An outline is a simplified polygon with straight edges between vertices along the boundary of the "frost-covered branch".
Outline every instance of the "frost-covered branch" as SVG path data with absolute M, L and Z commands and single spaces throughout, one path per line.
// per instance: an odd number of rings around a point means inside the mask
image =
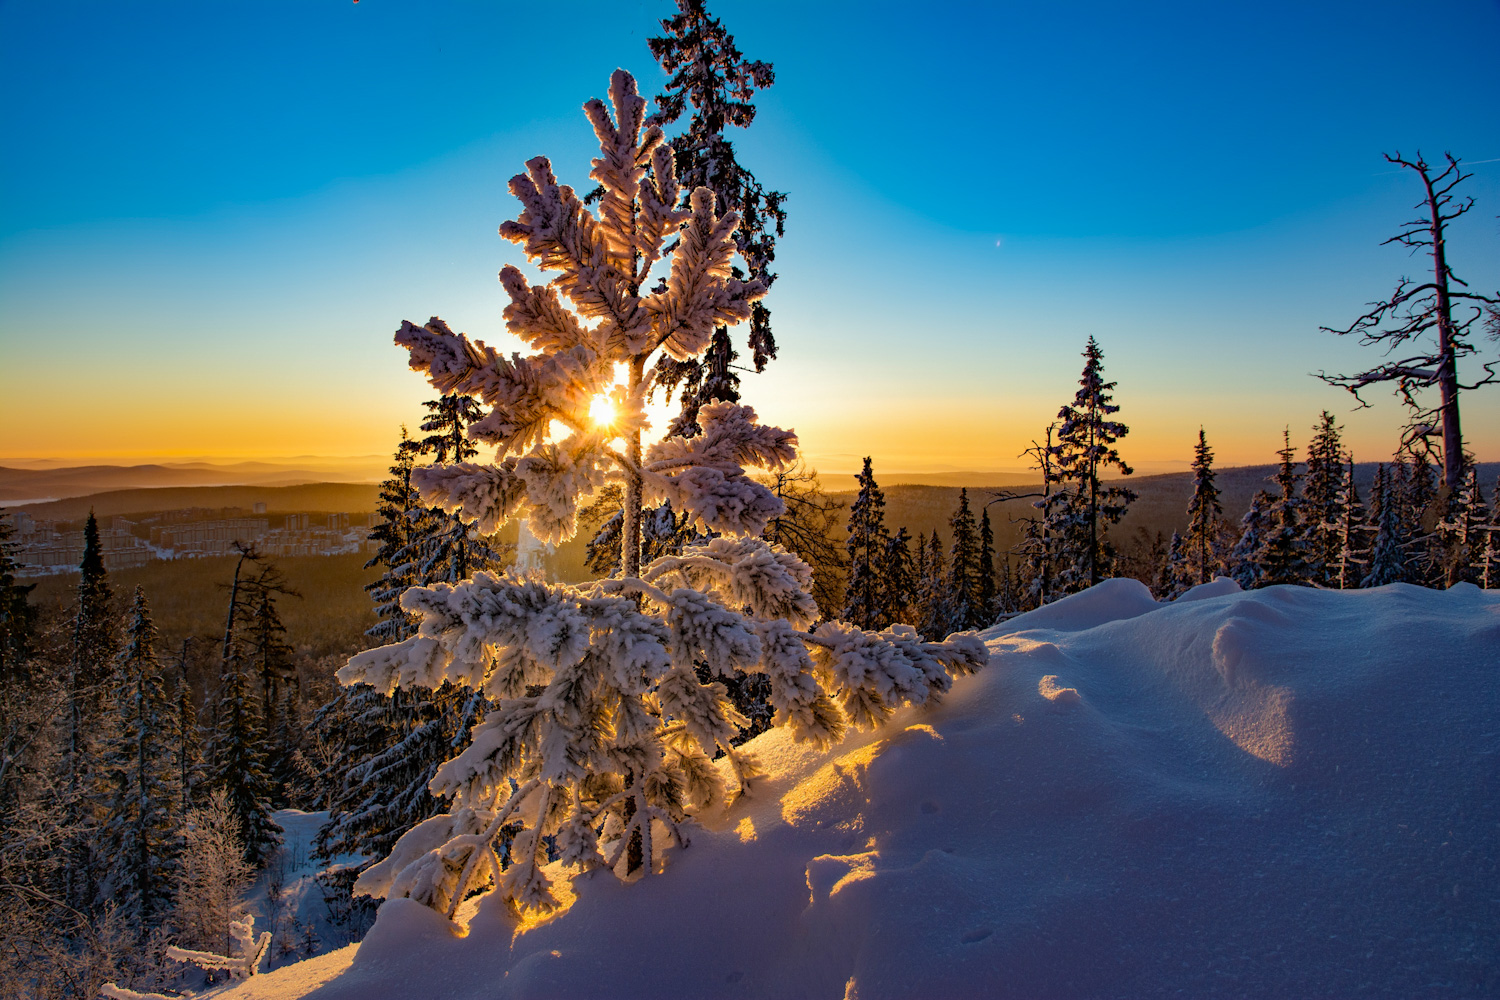
M 229 929 L 235 954 L 226 956 L 215 953 L 170 946 L 165 951 L 166 958 L 176 961 L 191 964 L 208 971 L 228 971 L 236 978 L 248 978 L 256 975 L 269 947 L 271 936 L 269 931 L 254 935 L 254 914 L 247 914 L 243 919 L 230 922 Z

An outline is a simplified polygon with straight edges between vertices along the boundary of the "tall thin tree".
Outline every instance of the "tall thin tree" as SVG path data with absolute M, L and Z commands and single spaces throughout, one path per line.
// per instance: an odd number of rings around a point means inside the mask
M 1215 484 L 1212 449 L 1207 445 L 1205 431 L 1201 426 L 1191 468 L 1194 475 L 1194 489 L 1187 508 L 1189 521 L 1183 546 L 1186 560 L 1192 568 L 1194 583 L 1199 584 L 1208 582 L 1218 565 L 1217 541 L 1221 532 L 1222 505 L 1220 501 L 1220 491 Z
M 857 479 L 859 491 L 850 509 L 846 547 L 849 561 L 849 573 L 842 618 L 864 629 L 879 629 L 890 623 L 883 605 L 879 572 L 888 537 L 884 524 L 884 496 L 873 475 L 871 458 L 867 455 Z
M 1368 405 L 1359 393 L 1371 385 L 1391 385 L 1412 414 L 1403 436 L 1403 447 L 1425 449 L 1432 435 L 1440 433 L 1444 485 L 1456 489 L 1461 479 L 1464 457 L 1459 394 L 1499 380 L 1493 361 L 1482 365 L 1482 374 L 1466 384 L 1460 380 L 1459 361 L 1476 353 L 1470 330 L 1475 322 L 1500 307 L 1500 298 L 1469 291 L 1469 285 L 1454 274 L 1448 256 L 1447 227 L 1474 207 L 1472 197 L 1455 197 L 1455 188 L 1473 175 L 1461 171 L 1459 159 L 1445 152 L 1446 166 L 1439 171 L 1420 156 L 1407 160 L 1398 153 L 1385 155 L 1387 162 L 1416 173 L 1425 192 L 1416 209 L 1421 213 L 1382 245 L 1397 244 L 1430 257 L 1431 277 L 1418 282 L 1403 277 L 1390 297 L 1375 304 L 1346 328 L 1321 327 L 1336 335 L 1357 335 L 1363 345 L 1377 345 L 1398 357 L 1353 375 L 1316 374 L 1325 382 L 1349 390 L 1363 407 Z M 1435 404 L 1422 399 L 1422 391 L 1436 387 L 1439 399 Z
M 1111 467 L 1126 477 L 1134 471 L 1121 457 L 1115 444 L 1129 433 L 1126 425 L 1110 418 L 1121 408 L 1113 402 L 1112 392 L 1117 383 L 1103 381 L 1103 354 L 1094 337 L 1090 337 L 1082 354 L 1086 361 L 1073 402 L 1060 409 L 1056 444 L 1052 448 L 1058 481 L 1065 489 L 1050 496 L 1049 524 L 1059 539 L 1063 561 L 1057 577 L 1067 593 L 1095 585 L 1111 570 L 1115 551 L 1107 540 L 1107 528 L 1119 522 L 1137 495 L 1125 487 L 1103 485 L 1100 474 Z
M 733 211 L 740 217 L 733 241 L 746 270 L 734 269 L 733 277 L 757 280 L 768 290 L 778 277 L 770 269 L 775 256 L 776 239 L 784 234 L 786 194 L 765 189 L 752 173 L 738 162 L 734 146 L 725 133 L 726 128 L 749 129 L 757 112 L 752 97 L 775 82 L 771 63 L 746 59 L 720 21 L 708 13 L 704 0 L 676 0 L 678 13 L 660 21 L 664 34 L 647 40 L 651 51 L 669 78 L 646 125 L 667 128 L 692 111 L 684 132 L 671 138 L 685 208 L 691 191 L 703 186 L 715 194 L 720 212 Z M 740 380 L 733 363 L 737 356 L 725 325 L 715 327 L 707 352 L 700 358 L 662 358 L 657 362 L 658 384 L 669 390 L 681 384 L 681 411 L 670 432 L 690 437 L 698 432 L 699 407 L 713 401 L 738 402 Z M 778 354 L 769 311 L 762 300 L 751 305 L 748 344 L 756 373 Z

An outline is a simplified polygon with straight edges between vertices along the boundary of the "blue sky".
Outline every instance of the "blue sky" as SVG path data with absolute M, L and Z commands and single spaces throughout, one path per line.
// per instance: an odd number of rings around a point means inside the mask
M 1379 154 L 1450 149 L 1473 165 L 1476 208 L 1451 234 L 1455 269 L 1483 292 L 1500 284 L 1500 161 L 1500 125 L 1500 3 L 1460 2 L 1325 4 L 953 4 L 932 12 L 894 3 L 711 3 L 748 56 L 774 62 L 778 76 L 738 149 L 766 186 L 791 192 L 771 305 L 783 357 L 745 389 L 766 420 L 798 428 L 807 453 L 827 471 L 848 471 L 872 453 L 878 469 L 1005 468 L 1071 394 L 1084 339 L 1098 337 L 1132 432 L 1123 451 L 1146 468 L 1187 458 L 1200 422 L 1228 464 L 1270 461 L 1285 423 L 1302 442 L 1320 408 L 1341 412 L 1357 457 L 1388 454 L 1400 416 L 1390 403 L 1359 413 L 1306 373 L 1375 363 L 1374 353 L 1318 332 L 1318 324 L 1344 324 L 1421 262 L 1378 244 L 1411 214 L 1419 189 Z M 662 77 L 644 46 L 667 2 L 548 7 L 475 3 L 9 3 L 0 4 L 0 119 L 12 153 L 0 161 L 0 456 L 383 454 L 428 393 L 389 342 L 398 321 L 436 314 L 491 342 L 504 342 L 496 270 L 519 257 L 494 231 L 515 209 L 504 183 L 530 155 L 549 154 L 564 179 L 583 184 L 593 144 L 579 106 L 624 65 L 654 94 Z M 1500 458 L 1500 389 L 1488 389 L 1466 405 L 1467 431 L 1480 458 Z

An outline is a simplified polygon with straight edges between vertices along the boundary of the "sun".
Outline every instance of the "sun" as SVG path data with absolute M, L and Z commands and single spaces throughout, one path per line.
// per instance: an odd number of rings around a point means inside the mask
M 602 394 L 594 397 L 590 406 L 589 417 L 593 424 L 598 427 L 609 427 L 615 422 L 617 415 L 616 407 L 610 397 Z

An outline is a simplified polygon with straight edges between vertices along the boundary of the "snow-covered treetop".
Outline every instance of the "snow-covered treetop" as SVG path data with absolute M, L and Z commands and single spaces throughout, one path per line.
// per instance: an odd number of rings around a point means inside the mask
M 649 374 L 631 391 L 613 385 L 616 363 L 640 365 L 659 350 L 679 360 L 694 357 L 707 348 L 715 326 L 740 324 L 766 290 L 762 283 L 732 277 L 736 213 L 716 214 L 713 193 L 699 187 L 682 209 L 672 152 L 659 127 L 643 127 L 645 105 L 630 74 L 617 69 L 609 87 L 613 114 L 596 98 L 583 106 L 601 145 L 590 175 L 604 188 L 597 218 L 569 185 L 559 184 L 547 157 L 536 157 L 509 184 L 524 209 L 499 230 L 553 277 L 546 285 L 531 285 L 518 268 L 507 265 L 499 275 L 510 302 L 503 313 L 508 329 L 537 353 L 506 356 L 433 318 L 423 327 L 404 321 L 395 338 L 439 392 L 475 397 L 490 412 L 469 428 L 473 438 L 496 448 L 494 464 L 452 463 L 416 470 L 413 480 L 428 502 L 478 518 L 483 532 L 521 514 L 539 538 L 552 543 L 570 538 L 576 528 L 577 499 L 623 473 L 630 460 L 611 444 L 649 426 L 643 406 L 652 384 Z M 759 425 L 752 409 L 725 403 L 704 409 L 702 437 L 656 445 L 640 469 L 649 502 L 669 499 L 708 530 L 757 533 L 782 509 L 771 491 L 745 476 L 743 465 L 779 468 L 795 457 L 795 434 Z M 603 427 L 590 420 L 590 407 L 601 391 L 612 392 L 616 418 Z M 563 439 L 554 441 L 554 423 L 567 428 Z

